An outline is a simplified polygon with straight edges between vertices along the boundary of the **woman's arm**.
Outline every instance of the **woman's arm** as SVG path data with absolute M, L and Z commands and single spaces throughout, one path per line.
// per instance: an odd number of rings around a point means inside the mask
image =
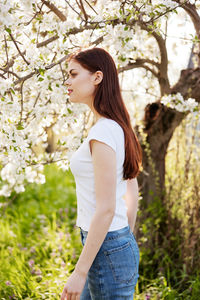
M 104 240 L 109 228 L 115 213 L 116 199 L 116 153 L 112 148 L 105 144 L 96 140 L 92 140 L 90 141 L 94 171 L 95 186 L 96 200 L 96 210 L 91 222 L 86 241 L 78 261 L 75 268 L 75 272 L 77 272 L 82 275 L 87 274 L 102 244 Z
M 138 186 L 137 179 L 135 178 L 133 179 L 127 180 L 127 189 L 126 193 L 124 197 L 126 203 L 127 209 L 128 222 L 131 229 L 133 232 L 135 224 L 136 220 L 138 205 L 138 197 L 139 199 L 138 190 Z

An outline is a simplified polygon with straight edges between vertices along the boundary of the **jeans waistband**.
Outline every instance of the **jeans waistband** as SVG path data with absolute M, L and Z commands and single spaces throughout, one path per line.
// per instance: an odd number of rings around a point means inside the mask
M 108 232 L 104 240 L 105 241 L 107 241 L 119 238 L 127 235 L 131 233 L 132 233 L 129 225 L 125 227 L 118 230 Z M 84 237 L 86 237 L 88 233 L 88 232 L 83 230 L 79 227 L 81 232 Z

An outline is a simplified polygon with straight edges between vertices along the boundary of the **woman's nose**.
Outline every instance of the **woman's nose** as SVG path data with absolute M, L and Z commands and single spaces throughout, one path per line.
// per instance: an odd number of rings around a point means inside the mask
M 64 85 L 67 86 L 69 85 L 68 80 L 67 78 L 65 81 L 64 79 Z
M 70 79 L 68 76 L 64 81 L 64 85 L 67 86 L 69 86 L 71 84 Z

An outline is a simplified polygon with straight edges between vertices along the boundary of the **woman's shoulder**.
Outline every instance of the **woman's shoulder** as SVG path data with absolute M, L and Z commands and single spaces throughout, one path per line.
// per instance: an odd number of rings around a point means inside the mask
M 116 120 L 106 118 L 104 117 L 103 117 L 99 119 L 94 126 L 95 127 L 102 128 L 100 127 L 104 128 L 108 128 L 108 129 L 110 128 L 112 130 L 123 131 L 122 127 L 117 123 L 119 122 L 114 121 Z
M 124 134 L 123 130 L 119 124 L 115 121 L 110 119 L 104 118 L 100 118 L 90 130 L 88 134 L 87 141 L 89 141 L 93 139 L 95 139 L 107 144 L 112 147 L 116 152 L 118 148 L 119 148 L 119 145 L 123 145 L 124 141 Z

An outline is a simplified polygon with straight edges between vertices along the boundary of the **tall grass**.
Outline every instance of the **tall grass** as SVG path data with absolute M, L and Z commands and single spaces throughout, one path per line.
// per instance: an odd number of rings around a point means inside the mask
M 148 217 L 140 225 L 141 237 L 139 241 L 141 258 L 140 265 L 141 274 L 135 299 L 184 299 L 200 300 L 200 188 L 200 182 L 199 178 L 200 172 L 200 139 L 199 120 L 198 116 L 190 115 L 176 130 L 170 143 L 166 159 L 166 185 L 165 198 L 164 202 L 160 199 L 155 197 L 154 201 L 147 207 Z M 146 212 L 139 211 L 139 215 Z
M 3 204 L 1 209 L 0 232 L 0 299 L 60 299 L 59 296 L 67 278 L 73 269 L 80 253 L 81 248 L 79 234 L 79 229 L 75 227 L 76 206 L 74 181 L 70 173 L 65 173 L 59 170 L 54 166 L 46 166 L 45 172 L 47 177 L 47 182 L 43 185 L 39 185 L 33 184 L 28 186 L 25 192 L 15 197 L 11 205 L 5 208 Z

